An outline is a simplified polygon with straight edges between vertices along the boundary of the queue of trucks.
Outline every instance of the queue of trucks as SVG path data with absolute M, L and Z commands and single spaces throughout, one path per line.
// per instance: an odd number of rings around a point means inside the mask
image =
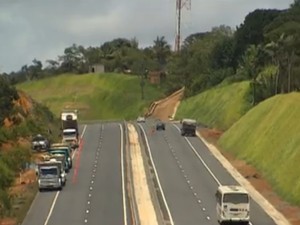
M 77 116 L 78 115 L 77 110 L 63 110 L 61 113 L 61 126 L 62 138 L 61 143 L 57 143 L 51 144 L 47 151 L 43 156 L 43 160 L 37 163 L 36 172 L 37 177 L 38 181 L 38 187 L 40 191 L 52 189 L 61 190 L 66 183 L 67 179 L 67 174 L 73 165 L 72 158 L 73 151 L 79 146 L 79 136 Z

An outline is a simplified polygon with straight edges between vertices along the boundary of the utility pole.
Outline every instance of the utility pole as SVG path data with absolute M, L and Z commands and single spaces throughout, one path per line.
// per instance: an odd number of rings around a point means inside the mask
M 175 52 L 179 52 L 180 51 L 181 39 L 181 12 L 184 7 L 188 10 L 192 9 L 191 8 L 191 0 L 176 0 L 176 16 L 177 14 L 176 29 L 175 46 Z

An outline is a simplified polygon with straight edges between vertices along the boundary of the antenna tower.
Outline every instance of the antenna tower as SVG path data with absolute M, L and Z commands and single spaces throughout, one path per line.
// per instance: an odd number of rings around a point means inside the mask
M 176 29 L 175 46 L 175 52 L 179 52 L 180 51 L 181 37 L 181 12 L 183 8 L 186 8 L 187 10 L 191 10 L 191 0 L 176 0 L 176 14 L 177 18 L 176 25 Z

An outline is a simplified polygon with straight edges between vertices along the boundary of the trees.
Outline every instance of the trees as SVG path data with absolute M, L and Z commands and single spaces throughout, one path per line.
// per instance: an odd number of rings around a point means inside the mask
M 17 100 L 19 97 L 15 88 L 9 85 L 8 81 L 2 76 L 0 76 L 0 127 L 1 127 L 5 118 L 9 116 L 11 111 L 13 107 L 13 100 Z
M 167 62 L 167 60 L 171 53 L 171 47 L 166 41 L 164 36 L 159 37 L 158 35 L 154 41 L 154 44 L 152 48 L 154 55 L 154 56 L 158 63 L 160 67 L 160 69 L 163 69 L 165 66 Z
M 234 63 L 236 68 L 248 46 L 252 45 L 256 45 L 260 44 L 264 42 L 264 31 L 265 27 L 269 25 L 272 21 L 280 15 L 283 11 L 279 10 L 267 9 L 257 9 L 246 16 L 244 21 L 241 25 L 237 27 L 237 29 L 234 35 L 235 41 L 235 50 Z

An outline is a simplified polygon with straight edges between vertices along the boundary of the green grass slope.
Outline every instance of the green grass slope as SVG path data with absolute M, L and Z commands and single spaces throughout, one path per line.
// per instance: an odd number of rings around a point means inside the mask
M 232 84 L 219 86 L 182 101 L 180 105 L 176 114 L 176 118 L 179 119 L 186 117 L 194 118 L 199 122 L 208 126 L 224 130 L 228 129 L 228 128 L 250 109 L 251 106 L 247 100 L 247 98 L 249 95 L 249 81 L 234 83 Z
M 300 170 L 299 164 L 300 154 L 300 125 L 299 121 L 300 117 L 300 93 L 292 93 L 285 95 L 278 95 L 267 100 L 261 103 L 256 107 L 252 109 L 240 120 L 232 126 L 229 130 L 224 133 L 219 142 L 220 146 L 226 150 L 232 152 L 240 158 L 244 159 L 259 169 L 272 184 L 280 195 L 290 202 L 300 204 L 300 182 L 299 178 Z
M 146 82 L 144 87 L 145 99 L 141 101 L 141 92 L 140 79 L 136 76 L 132 76 L 120 74 L 90 74 L 78 75 L 67 74 L 59 76 L 44 79 L 37 81 L 24 83 L 17 85 L 17 89 L 21 89 L 38 101 L 46 105 L 55 115 L 59 116 L 60 111 L 65 107 L 78 108 L 80 112 L 80 120 L 87 120 L 131 119 L 135 118 L 138 114 L 142 113 L 151 102 L 159 98 L 163 97 L 163 91 L 156 86 L 151 85 Z

